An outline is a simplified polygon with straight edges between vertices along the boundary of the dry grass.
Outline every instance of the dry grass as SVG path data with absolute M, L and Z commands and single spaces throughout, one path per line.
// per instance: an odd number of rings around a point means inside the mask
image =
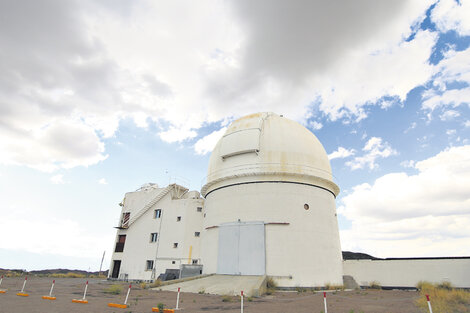
M 375 281 L 373 281 L 369 283 L 369 288 L 372 289 L 378 289 L 380 290 L 382 288 L 379 282 Z
M 148 286 L 151 288 L 153 288 L 160 287 L 162 284 L 161 280 L 157 279 L 157 280 Z
M 84 278 L 87 276 L 83 274 L 81 274 L 70 272 L 66 273 L 68 274 L 59 273 L 55 273 L 50 275 L 50 277 L 57 278 Z
M 121 293 L 123 288 L 122 289 L 122 285 L 118 284 L 114 284 L 103 290 L 104 293 L 114 294 L 116 295 Z
M 272 277 L 267 277 L 266 282 L 266 292 L 264 292 L 268 295 L 270 295 L 274 293 L 277 287 L 277 283 L 275 281 Z
M 428 282 L 420 282 L 417 286 L 421 296 L 415 303 L 424 312 L 428 312 L 428 307 L 425 295 L 429 295 L 432 308 L 434 313 L 470 313 L 470 292 L 453 288 L 450 283 L 432 284 Z

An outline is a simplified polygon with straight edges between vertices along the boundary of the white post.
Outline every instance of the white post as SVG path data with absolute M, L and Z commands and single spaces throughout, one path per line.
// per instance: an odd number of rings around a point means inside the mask
M 127 303 L 128 297 L 131 289 L 131 285 L 130 283 L 128 290 L 125 300 L 124 304 L 126 305 Z
M 22 294 L 24 292 L 25 284 L 26 286 L 27 277 L 26 275 L 24 282 L 21 292 Z
M 53 288 L 54 288 L 55 281 L 54 279 L 50 290 L 49 297 L 53 296 L 52 295 Z
M 86 284 L 84 293 L 83 300 L 85 300 L 86 296 L 87 289 L 88 285 L 88 281 L 86 281 Z
M 243 313 L 244 305 L 243 306 L 244 299 L 244 295 L 242 290 L 241 292 L 241 313 Z
M 179 305 L 180 291 L 180 287 L 178 287 L 177 299 L 176 304 L 176 308 L 174 309 L 179 310 Z
M 430 301 L 429 295 L 426 294 L 425 296 L 426 296 L 428 306 L 429 310 L 430 313 L 433 313 Z
M 325 313 L 327 313 L 327 305 L 326 296 L 326 292 L 323 292 L 324 296 L 324 305 Z
M 4 278 L 3 274 L 0 279 L 0 286 L 3 280 L 3 276 Z

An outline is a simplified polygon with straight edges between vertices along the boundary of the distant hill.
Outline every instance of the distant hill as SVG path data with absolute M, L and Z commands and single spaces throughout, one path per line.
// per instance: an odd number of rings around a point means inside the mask
M 59 269 L 51 269 L 28 271 L 20 269 L 0 269 L 0 275 L 11 276 L 35 275 L 40 276 L 45 276 L 68 277 L 83 277 L 98 276 L 99 272 L 98 271 L 92 272 L 81 270 Z M 100 271 L 102 276 L 108 276 L 108 270 Z
M 352 260 L 363 259 L 380 260 L 380 259 L 364 253 L 352 252 L 348 251 L 344 251 L 342 252 L 343 260 Z

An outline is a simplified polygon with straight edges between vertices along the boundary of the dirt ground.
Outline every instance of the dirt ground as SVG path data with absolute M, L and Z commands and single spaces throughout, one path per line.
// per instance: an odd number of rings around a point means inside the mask
M 0 313 L 67 313 L 84 312 L 88 313 L 129 312 L 135 313 L 148 312 L 160 302 L 165 304 L 165 308 L 174 308 L 176 304 L 176 292 L 157 291 L 142 289 L 137 285 L 132 288 L 128 301 L 129 307 L 125 309 L 107 307 L 108 303 L 123 303 L 127 289 L 127 284 L 123 283 L 123 291 L 118 295 L 107 294 L 103 291 L 116 283 L 100 279 L 89 279 L 89 285 L 87 295 L 88 304 L 82 304 L 72 303 L 72 299 L 78 299 L 82 298 L 86 279 L 76 278 L 57 278 L 53 293 L 58 299 L 54 301 L 44 300 L 41 296 L 49 294 L 52 278 L 29 277 L 25 290 L 29 297 L 22 297 L 15 295 L 20 291 L 23 284 L 24 278 L 5 278 L 0 288 L 8 290 L 5 294 L 0 294 Z M 421 311 L 414 305 L 414 301 L 419 295 L 414 291 L 400 291 L 359 290 L 351 291 L 331 292 L 327 294 L 328 308 L 329 313 L 343 312 L 368 313 L 417 313 Z M 320 312 L 324 310 L 323 303 L 323 293 L 307 291 L 305 292 L 278 292 L 249 301 L 245 298 L 244 312 L 271 313 L 286 313 L 295 312 L 304 313 Z M 180 299 L 181 312 L 240 312 L 240 297 L 234 297 L 229 301 L 223 301 L 224 297 L 220 296 L 204 294 L 194 294 L 181 292 Z

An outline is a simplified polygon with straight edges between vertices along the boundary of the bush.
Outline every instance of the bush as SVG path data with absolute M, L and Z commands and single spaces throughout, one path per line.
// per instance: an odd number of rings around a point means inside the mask
M 222 302 L 231 302 L 233 301 L 233 297 L 229 295 L 224 295 L 222 298 Z
M 114 284 L 108 287 L 108 288 L 103 290 L 104 293 L 114 294 L 116 295 L 121 293 L 122 291 L 122 285 L 116 284 Z
M 273 278 L 271 277 L 267 277 L 266 282 L 266 292 L 264 292 L 268 295 L 270 295 L 274 293 L 276 289 L 277 285 L 277 284 Z
M 427 312 L 428 309 L 427 302 L 425 295 L 429 295 L 433 310 L 434 313 L 466 312 L 470 312 L 470 292 L 462 290 L 453 289 L 449 283 L 443 283 L 434 285 L 428 282 L 421 282 L 416 286 L 420 291 L 421 297 L 414 303 L 424 311 L 422 312 Z
M 160 287 L 162 284 L 161 280 L 157 279 L 156 281 L 149 285 L 151 286 L 148 287 L 153 288 Z
M 145 282 L 141 282 L 143 283 L 140 283 L 140 288 L 142 289 L 146 289 L 147 288 L 147 284 Z
M 372 289 L 381 289 L 381 287 L 380 283 L 376 281 L 373 281 L 369 283 L 369 288 Z

